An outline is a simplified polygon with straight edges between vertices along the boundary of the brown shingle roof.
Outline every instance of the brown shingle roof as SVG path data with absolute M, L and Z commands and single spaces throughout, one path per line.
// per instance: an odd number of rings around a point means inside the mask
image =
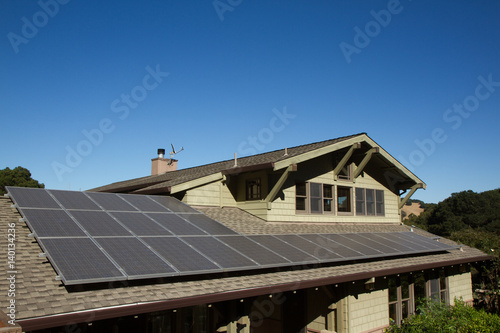
M 151 284 L 139 284 L 125 281 L 112 283 L 99 289 L 79 291 L 65 288 L 60 282 L 55 280 L 56 273 L 46 259 L 38 256 L 41 250 L 36 241 L 28 236 L 30 231 L 24 222 L 19 222 L 20 215 L 15 208 L 11 207 L 12 202 L 7 198 L 0 198 L 0 225 L 1 231 L 0 248 L 7 249 L 7 231 L 9 223 L 16 223 L 16 316 L 25 330 L 47 327 L 47 325 L 64 325 L 68 320 L 76 321 L 96 320 L 116 316 L 180 307 L 209 302 L 248 297 L 262 294 L 322 285 L 326 283 L 338 283 L 360 279 L 365 276 L 381 276 L 389 273 L 410 271 L 450 264 L 462 263 L 489 259 L 483 252 L 465 246 L 463 252 L 459 250 L 443 253 L 400 258 L 390 258 L 373 262 L 360 262 L 295 270 L 251 272 L 243 274 L 207 276 L 194 279 L 166 279 L 159 283 Z M 320 232 L 335 233 L 365 231 L 391 232 L 407 230 L 406 226 L 394 225 L 328 225 L 270 224 L 236 208 L 200 208 L 201 211 L 243 234 L 268 233 L 313 233 Z M 0 274 L 0 290 L 8 290 L 7 270 L 3 269 Z M 0 304 L 6 305 L 10 300 L 5 292 L 0 294 Z M 113 307 L 127 305 L 116 311 Z M 62 315 L 57 317 L 43 318 L 55 315 Z
M 234 166 L 234 160 L 227 160 L 210 164 L 190 168 L 167 172 L 159 175 L 143 177 L 111 184 L 92 189 L 89 191 L 112 192 L 125 192 L 123 191 L 138 193 L 159 193 L 160 190 L 165 190 L 169 187 L 230 169 Z M 292 147 L 287 149 L 287 156 L 284 156 L 284 149 L 245 157 L 238 158 L 238 167 L 247 167 L 269 163 L 275 163 L 281 160 L 300 155 L 321 148 L 359 136 L 367 134 L 365 132 L 338 138 L 309 144 Z

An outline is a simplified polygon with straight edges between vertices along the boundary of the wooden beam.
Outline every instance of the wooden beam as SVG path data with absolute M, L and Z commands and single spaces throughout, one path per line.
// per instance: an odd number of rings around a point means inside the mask
M 426 188 L 425 184 L 421 183 L 416 183 L 418 184 L 413 185 L 410 190 L 404 198 L 400 201 L 399 205 L 399 209 L 401 209 L 415 192 L 417 189 L 422 188 Z
M 334 180 L 336 180 L 338 179 L 338 175 L 342 169 L 343 169 L 347 162 L 351 157 L 355 149 L 359 149 L 361 147 L 361 143 L 356 143 L 352 145 L 343 157 L 339 163 L 335 168 L 333 172 Z
M 264 202 L 268 203 L 268 209 L 269 207 L 269 203 L 275 198 L 277 194 L 284 184 L 288 176 L 291 171 L 295 171 L 297 170 L 297 166 L 296 164 L 292 164 L 287 167 L 277 182 L 268 194 L 264 200 Z
M 374 147 L 372 148 L 366 152 L 365 156 L 363 159 L 354 171 L 353 175 L 353 179 L 355 182 L 355 180 L 361 173 L 371 158 L 374 152 L 375 153 L 379 153 L 379 147 Z

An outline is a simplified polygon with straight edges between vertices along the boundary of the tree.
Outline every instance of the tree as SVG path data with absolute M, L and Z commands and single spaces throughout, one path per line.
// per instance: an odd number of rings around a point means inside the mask
M 40 188 L 44 188 L 44 184 L 39 182 L 31 177 L 31 172 L 27 169 L 19 166 L 13 169 L 7 168 L 0 170 L 0 195 L 4 195 L 6 192 L 5 186 L 9 186 L 27 187 Z

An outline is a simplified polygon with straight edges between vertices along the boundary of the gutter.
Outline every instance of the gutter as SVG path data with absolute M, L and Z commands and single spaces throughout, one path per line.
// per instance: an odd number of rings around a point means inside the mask
M 493 256 L 484 255 L 474 257 L 412 265 L 403 267 L 391 268 L 374 271 L 364 271 L 359 273 L 315 279 L 247 289 L 235 290 L 213 294 L 208 294 L 184 298 L 131 304 L 95 309 L 41 317 L 17 320 L 16 323 L 22 326 L 23 331 L 28 331 L 44 329 L 78 323 L 89 323 L 95 321 L 118 317 L 142 314 L 151 312 L 175 309 L 192 306 L 253 297 L 268 294 L 272 294 L 336 284 L 368 279 L 375 277 L 381 277 L 421 270 L 425 270 L 433 268 L 463 264 L 482 261 L 492 260 Z

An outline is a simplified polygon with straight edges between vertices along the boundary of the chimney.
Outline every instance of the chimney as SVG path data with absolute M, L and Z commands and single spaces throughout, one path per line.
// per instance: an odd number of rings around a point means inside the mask
M 166 172 L 173 171 L 177 170 L 177 163 L 178 161 L 174 159 L 168 159 L 164 158 L 165 154 L 165 149 L 158 149 L 158 157 L 153 159 L 152 160 L 151 175 L 157 175 L 162 174 Z

